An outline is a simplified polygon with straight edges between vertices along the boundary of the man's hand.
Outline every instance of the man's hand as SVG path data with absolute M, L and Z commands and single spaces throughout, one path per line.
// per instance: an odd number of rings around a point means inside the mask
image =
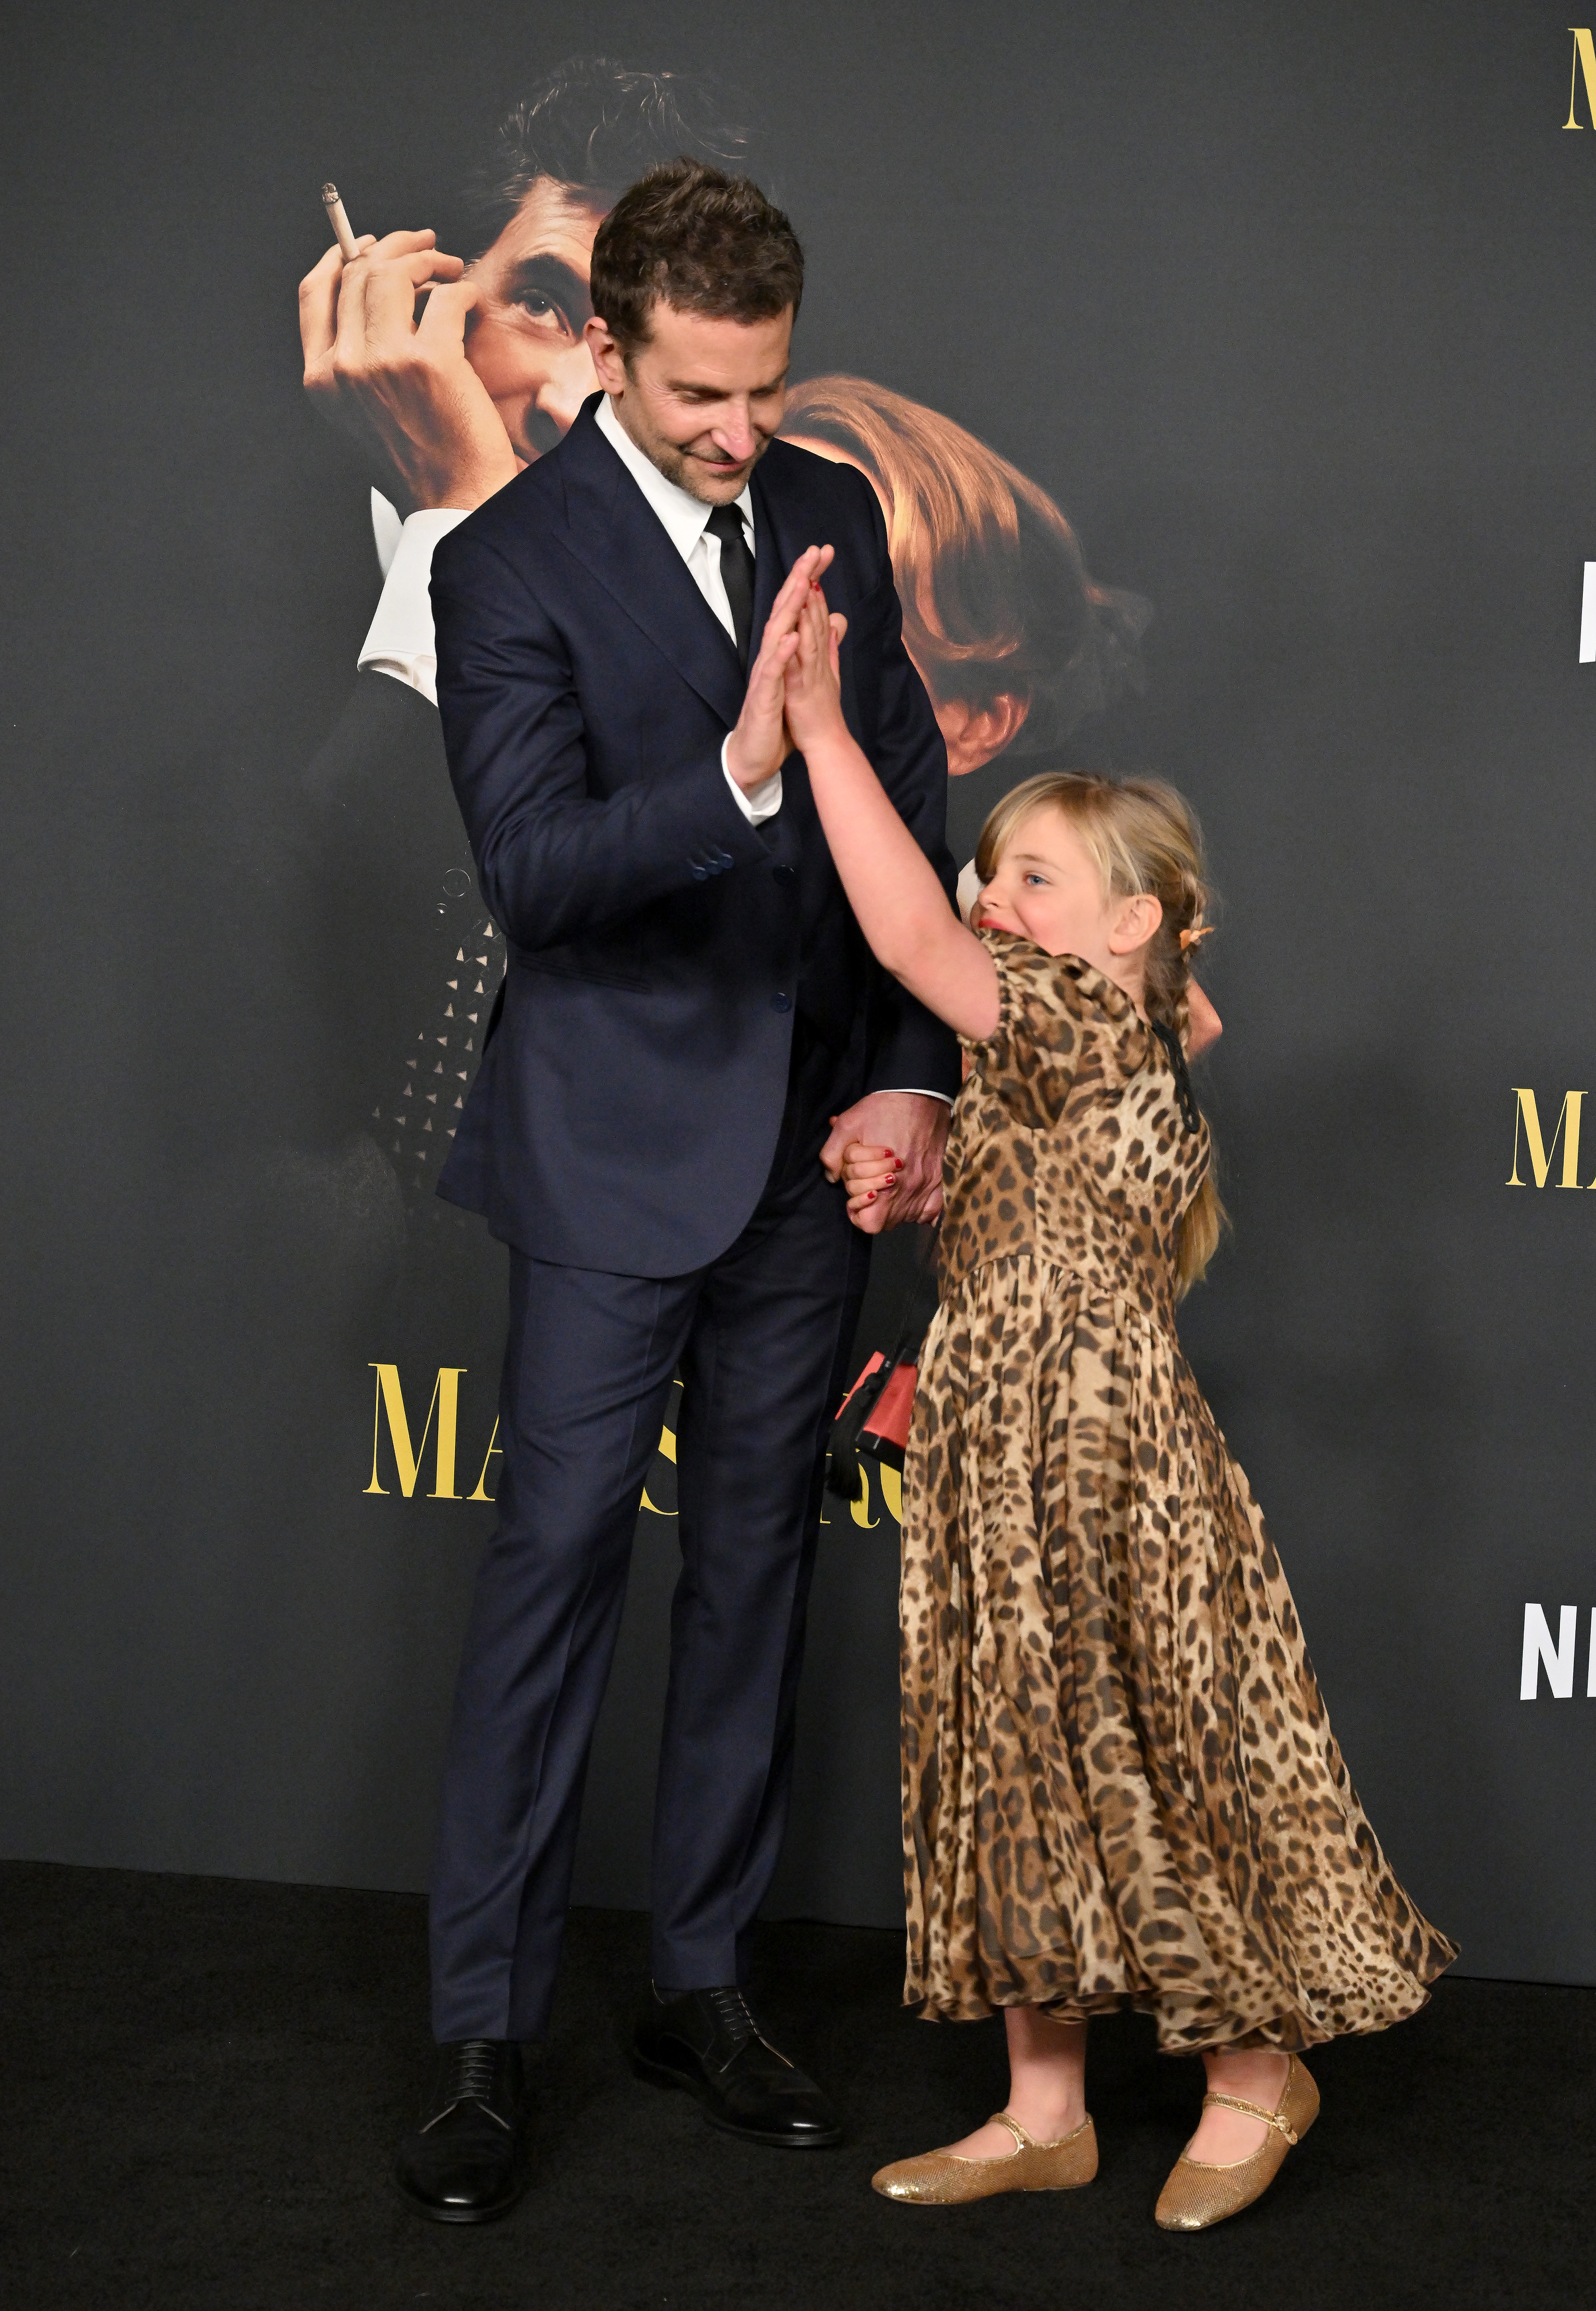
M 1223 1025 L 1216 1010 L 1197 981 L 1190 979 L 1187 990 L 1188 1019 L 1186 1051 L 1189 1058 L 1195 1059 L 1214 1044 L 1223 1033 Z
M 749 677 L 742 712 L 727 745 L 726 763 L 732 778 L 746 793 L 753 791 L 776 774 L 793 748 L 785 719 L 785 667 L 798 650 L 798 625 L 812 586 L 833 559 L 833 547 L 809 547 L 798 557 L 774 601 Z
M 819 1158 L 829 1178 L 835 1182 L 842 1177 L 845 1155 L 854 1141 L 890 1157 L 895 1185 L 875 1192 L 875 1200 L 850 1210 L 856 1225 L 871 1234 L 902 1224 L 936 1219 L 942 1209 L 942 1155 L 951 1117 L 946 1103 L 924 1094 L 889 1091 L 870 1094 L 832 1121 L 832 1130 Z
M 465 355 L 466 324 L 479 292 L 463 278 L 463 262 L 436 250 L 431 231 L 362 238 L 359 256 L 346 264 L 335 245 L 300 285 L 299 298 L 305 388 L 328 417 L 380 457 L 396 475 L 408 510 L 427 507 L 472 510 L 513 478 L 520 465 L 493 401 Z M 418 292 L 429 292 L 421 321 L 414 318 Z

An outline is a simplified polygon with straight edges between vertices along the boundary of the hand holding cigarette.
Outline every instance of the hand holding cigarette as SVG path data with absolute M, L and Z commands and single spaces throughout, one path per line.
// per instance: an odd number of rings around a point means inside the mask
M 481 292 L 466 279 L 463 260 L 439 251 L 431 231 L 355 236 L 335 186 L 327 184 L 321 194 L 336 240 L 301 283 L 299 296 L 305 388 L 330 419 L 378 457 L 383 485 L 401 497 L 403 512 L 431 507 L 470 510 L 514 477 L 519 464 L 493 402 L 466 356 L 466 326 Z M 417 320 L 418 301 L 424 295 L 425 310 Z
M 345 262 L 351 261 L 361 253 L 336 184 L 326 182 L 321 188 L 322 199 L 340 250 Z

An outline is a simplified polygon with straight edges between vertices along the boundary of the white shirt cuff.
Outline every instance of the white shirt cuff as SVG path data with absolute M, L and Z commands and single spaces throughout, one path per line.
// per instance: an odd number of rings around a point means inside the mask
M 954 1104 L 952 1095 L 918 1086 L 885 1086 L 880 1088 L 896 1094 L 920 1096 L 938 1101 L 950 1107 Z
M 430 509 L 414 512 L 406 520 L 388 569 L 376 613 L 359 655 L 358 667 L 383 672 L 414 688 L 436 705 L 436 648 L 429 589 L 432 554 L 438 542 L 467 517 L 466 510 Z
M 780 769 L 769 779 L 752 790 L 744 790 L 730 772 L 727 761 L 727 749 L 729 744 L 729 732 L 721 750 L 721 767 L 731 791 L 745 816 L 751 824 L 758 825 L 776 815 L 782 805 L 782 782 Z

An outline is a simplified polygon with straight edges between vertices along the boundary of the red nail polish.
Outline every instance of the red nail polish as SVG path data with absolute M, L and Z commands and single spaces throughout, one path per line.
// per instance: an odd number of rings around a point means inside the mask
M 876 1191 L 868 1191 L 865 1200 L 870 1202 L 876 1200 Z

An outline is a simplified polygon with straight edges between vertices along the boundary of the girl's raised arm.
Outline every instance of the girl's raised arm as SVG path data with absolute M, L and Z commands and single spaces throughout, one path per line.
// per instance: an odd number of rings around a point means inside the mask
M 961 1035 L 981 1041 L 994 1033 L 999 1018 L 997 969 L 988 950 L 956 916 L 929 861 L 897 814 L 843 719 L 837 656 L 847 620 L 829 613 L 818 587 L 812 589 L 792 634 L 785 638 L 786 719 L 794 745 L 805 756 L 815 800 L 836 869 L 867 940 L 880 963 L 915 996 Z

